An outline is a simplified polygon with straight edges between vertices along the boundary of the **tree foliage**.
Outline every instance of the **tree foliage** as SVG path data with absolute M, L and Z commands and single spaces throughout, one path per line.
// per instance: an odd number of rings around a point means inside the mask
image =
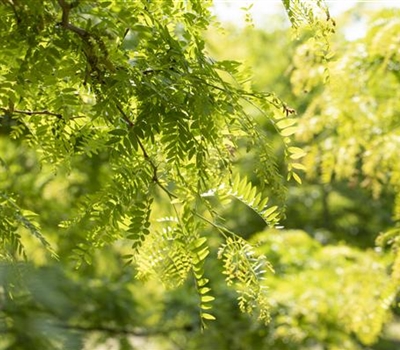
M 206 348 L 233 349 L 284 349 L 316 347 L 362 349 L 376 342 L 391 316 L 398 289 L 400 257 L 363 248 L 372 244 L 345 236 L 367 217 L 372 221 L 366 231 L 375 237 L 381 227 L 392 229 L 378 237 L 381 248 L 389 245 L 398 251 L 397 204 L 393 205 L 394 221 L 383 214 L 398 195 L 396 159 L 397 122 L 393 111 L 399 106 L 396 91 L 398 64 L 395 35 L 399 20 L 389 12 L 378 15 L 365 38 L 336 50 L 338 59 L 332 61 L 331 36 L 336 26 L 323 1 L 283 1 L 297 40 L 285 46 L 278 39 L 288 36 L 246 31 L 240 45 L 252 48 L 254 62 L 272 61 L 276 69 L 256 72 L 264 77 L 253 82 L 247 69 L 230 54 L 219 60 L 204 33 L 215 23 L 209 9 L 211 2 L 193 0 L 189 1 L 25 1 L 2 0 L 0 7 L 0 125 L 0 316 L 1 348 L 14 349 L 89 349 L 101 344 L 127 349 L 144 347 L 197 349 Z M 315 203 L 315 188 L 322 189 L 329 201 L 344 201 L 342 188 L 349 179 L 357 194 L 347 200 L 329 233 L 275 230 L 282 221 L 291 228 L 324 213 Z M 361 215 L 362 203 L 387 196 L 374 223 L 370 209 Z M 323 221 L 320 217 L 310 224 L 312 228 Z M 286 182 L 293 178 L 302 188 Z M 342 82 L 353 77 L 344 90 Z M 290 102 L 290 108 L 274 91 Z M 299 171 L 308 170 L 302 181 Z M 198 331 L 209 325 L 206 335 Z M 268 54 L 258 51 L 268 45 Z M 388 43 L 384 51 L 377 43 Z M 289 197 L 285 218 L 285 196 Z M 298 119 L 295 109 L 305 114 Z M 217 42 L 223 52 L 225 42 Z M 285 54 L 284 60 L 274 52 Z
M 199 314 L 202 326 L 214 317 L 211 310 L 213 298 L 205 268 L 212 237 L 219 234 L 222 238 L 219 255 L 228 284 L 234 283 L 239 293 L 239 304 L 242 311 L 257 312 L 261 319 L 268 320 L 268 306 L 258 278 L 269 267 L 265 258 L 256 256 L 252 249 L 240 236 L 223 225 L 223 219 L 218 212 L 220 205 L 236 198 L 260 215 L 270 227 L 277 224 L 279 211 L 259 192 L 264 188 L 282 188 L 282 174 L 278 171 L 265 133 L 247 111 L 248 105 L 262 110 L 265 117 L 280 135 L 288 156 L 287 175 L 300 181 L 292 161 L 303 154 L 290 145 L 296 119 L 288 117 L 294 112 L 271 92 L 255 92 L 245 84 L 247 77 L 235 61 L 215 61 L 207 55 L 202 34 L 212 19 L 207 2 L 143 1 L 124 3 L 116 1 L 44 1 L 18 2 L 5 0 L 0 7 L 2 45 L 0 55 L 1 84 L 0 89 L 2 145 L 13 151 L 1 154 L 4 177 L 1 190 L 1 254 L 5 271 L 5 284 L 17 286 L 9 277 L 9 270 L 15 268 L 23 281 L 32 264 L 61 265 L 67 272 L 72 268 L 89 269 L 89 265 L 99 263 L 98 251 L 117 250 L 123 260 L 143 278 L 154 273 L 167 287 L 181 285 L 189 276 L 194 282 L 199 301 Z M 45 326 L 75 330 L 85 329 L 83 313 L 77 320 L 62 313 L 73 300 L 66 301 L 59 314 L 52 303 L 35 298 L 36 285 L 22 284 L 20 288 L 4 289 L 3 298 L 7 305 L 19 305 L 25 310 L 43 310 Z M 67 347 L 69 337 L 44 340 L 39 337 L 47 328 L 29 329 L 25 337 L 23 322 L 11 307 L 2 312 L 7 320 L 2 327 L 10 347 L 20 348 L 31 334 L 37 347 Z M 256 153 L 262 161 L 258 169 L 260 190 L 235 169 L 234 153 L 244 147 Z M 31 162 L 33 173 L 24 175 L 32 188 L 24 189 L 17 177 L 27 166 Z M 49 295 L 62 302 L 65 289 L 49 284 Z M 45 270 L 38 270 L 38 282 L 52 277 Z M 207 237 L 203 233 L 206 226 L 213 228 Z M 53 317 L 59 318 L 61 323 L 54 325 Z M 30 152 L 26 160 L 21 152 Z M 69 279 L 68 272 L 60 278 Z
M 305 164 L 310 170 L 309 177 L 319 176 L 323 183 L 346 180 L 353 187 L 366 188 L 373 195 L 371 201 L 382 196 L 392 198 L 392 218 L 391 227 L 382 228 L 388 230 L 378 237 L 377 244 L 383 247 L 391 244 L 396 252 L 398 247 L 399 195 L 399 169 L 396 161 L 399 144 L 398 118 L 395 112 L 398 108 L 399 99 L 397 86 L 399 82 L 399 54 L 395 47 L 394 33 L 399 29 L 398 10 L 388 10 L 371 17 L 365 37 L 347 45 L 337 60 L 330 64 L 331 80 L 321 94 L 311 102 L 302 120 L 299 132 L 299 140 L 309 145 L 308 155 L 305 159 Z M 392 269 L 393 283 L 398 286 L 398 254 Z M 296 69 L 302 69 L 302 61 L 298 61 Z M 321 67 L 315 66 L 316 72 Z M 384 48 L 380 47 L 384 42 Z
M 308 39 L 307 34 L 295 43 L 282 43 L 282 37 L 276 33 L 255 32 L 233 33 L 228 44 L 230 55 L 243 58 L 246 51 L 252 63 L 257 65 L 257 84 L 263 88 L 280 76 L 280 93 L 299 111 L 300 119 L 296 145 L 308 153 L 300 162 L 307 168 L 303 186 L 289 186 L 285 226 L 291 228 L 303 228 L 312 239 L 303 232 L 263 232 L 252 238 L 262 242 L 262 251 L 272 263 L 276 274 L 269 278 L 272 326 L 256 342 L 255 348 L 276 348 L 283 349 L 319 347 L 333 349 L 396 348 L 399 341 L 385 344 L 391 329 L 396 340 L 398 317 L 398 283 L 396 248 L 392 253 L 381 248 L 392 244 L 396 247 L 396 223 L 393 213 L 398 192 L 393 185 L 395 161 L 392 157 L 390 169 L 377 163 L 370 168 L 372 174 L 379 172 L 385 176 L 375 180 L 381 191 L 375 193 L 371 176 L 362 171 L 366 158 L 373 154 L 376 159 L 384 158 L 388 152 L 382 153 L 382 148 L 370 143 L 373 133 L 375 142 L 389 145 L 386 134 L 396 133 L 398 129 L 386 126 L 386 133 L 374 134 L 374 128 L 379 128 L 391 119 L 396 126 L 396 96 L 382 86 L 397 86 L 396 70 L 381 67 L 384 60 L 376 61 L 374 66 L 364 64 L 383 52 L 372 43 L 381 43 L 376 37 L 394 41 L 393 35 L 385 36 L 386 26 L 396 28 L 398 11 L 387 10 L 366 15 L 369 30 L 364 38 L 350 42 L 339 36 L 332 38 L 331 49 L 337 53 L 329 63 L 314 56 L 314 43 Z M 293 53 L 291 59 L 283 60 L 265 59 L 273 51 Z M 367 115 L 361 109 L 360 100 L 374 101 Z M 330 178 L 324 177 L 324 158 L 331 159 L 329 167 Z M 293 271 L 279 267 L 288 263 L 299 267 Z M 391 66 L 395 66 L 397 55 L 389 54 Z M 347 28 L 344 22 L 338 18 L 338 29 Z M 353 155 L 352 146 L 361 149 Z M 253 232 L 259 229 L 253 219 Z M 378 82 L 369 78 L 379 76 Z M 224 53 L 224 47 L 219 47 L 220 52 Z M 250 164 L 247 158 L 243 166 Z M 274 71 L 270 70 L 272 60 Z M 266 54 L 264 47 L 270 48 Z M 357 49 L 365 53 L 361 56 Z

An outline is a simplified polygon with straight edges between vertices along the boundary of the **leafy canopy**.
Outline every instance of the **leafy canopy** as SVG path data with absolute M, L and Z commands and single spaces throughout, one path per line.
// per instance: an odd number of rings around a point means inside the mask
M 189 275 L 194 281 L 199 298 L 201 324 L 215 317 L 209 311 L 213 297 L 205 271 L 211 236 L 219 233 L 223 240 L 219 253 L 228 284 L 234 284 L 239 294 L 239 306 L 244 311 L 256 311 L 260 319 L 268 320 L 268 309 L 264 289 L 259 283 L 260 275 L 269 268 L 265 258 L 257 256 L 247 242 L 224 226 L 217 208 L 237 199 L 260 215 L 268 226 L 277 225 L 281 211 L 262 195 L 262 188 L 282 189 L 282 174 L 277 170 L 267 136 L 247 110 L 257 108 L 281 137 L 288 163 L 284 176 L 301 181 L 296 172 L 302 166 L 296 161 L 305 154 L 291 144 L 291 137 L 296 130 L 294 112 L 271 92 L 255 92 L 245 84 L 247 78 L 238 63 L 231 61 L 216 61 L 207 55 L 202 33 L 211 24 L 210 1 L 137 1 L 133 2 L 105 1 L 42 1 L 18 2 L 5 0 L 0 6 L 0 33 L 2 40 L 0 55 L 0 81 L 1 143 L 29 149 L 30 159 L 39 159 L 40 168 L 34 167 L 35 179 L 30 179 L 32 185 L 41 189 L 36 193 L 24 192 L 15 178 L 14 165 L 21 161 L 19 153 L 7 155 L 1 161 L 5 179 L 0 192 L 1 230 L 0 244 L 2 261 L 8 266 L 25 260 L 45 264 L 58 259 L 66 267 L 87 268 L 96 258 L 96 251 L 117 246 L 127 264 L 133 263 L 140 277 L 156 274 L 166 285 L 181 285 Z M 256 187 L 235 168 L 235 152 L 246 147 L 261 160 L 256 171 L 260 178 L 260 189 Z M 29 251 L 43 249 L 50 253 L 36 258 Z M 208 237 L 201 233 L 206 226 L 213 228 Z M 311 19 L 309 10 L 303 18 Z M 14 292 L 10 289 L 8 297 L 12 298 Z

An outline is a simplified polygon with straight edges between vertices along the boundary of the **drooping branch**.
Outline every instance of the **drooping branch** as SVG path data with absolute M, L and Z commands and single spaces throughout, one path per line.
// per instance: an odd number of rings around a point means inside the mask
M 93 43 L 90 39 L 93 38 L 96 43 L 104 50 L 104 57 L 106 68 L 113 70 L 113 64 L 107 60 L 107 52 L 103 41 L 99 37 L 92 34 L 85 30 L 74 25 L 69 22 L 69 18 L 70 10 L 78 5 L 78 0 L 72 3 L 68 3 L 64 0 L 57 0 L 62 10 L 62 19 L 61 23 L 62 27 L 75 33 L 80 36 L 83 41 L 88 45 L 88 49 L 83 51 L 92 70 L 98 73 L 98 76 L 103 76 L 104 72 L 99 65 L 99 61 L 94 50 Z M 176 195 L 169 191 L 159 180 L 157 172 L 158 172 L 158 168 L 149 156 L 140 138 L 135 135 L 136 140 L 142 152 L 145 159 L 150 165 L 153 171 L 153 180 L 163 191 L 167 193 L 170 198 L 176 198 Z M 117 100 L 116 107 L 121 114 L 123 119 L 131 130 L 134 126 L 134 124 L 124 111 L 120 103 Z M 106 81 L 99 79 L 100 84 L 104 85 Z
M 153 180 L 157 185 L 159 187 L 171 198 L 177 198 L 177 196 L 166 188 L 159 180 L 158 175 L 158 168 L 156 164 L 154 164 L 154 163 L 148 154 L 142 142 L 138 136 L 134 135 L 139 146 L 142 152 L 145 159 L 150 165 L 153 170 Z M 121 114 L 122 117 L 125 122 L 129 127 L 131 129 L 134 127 L 134 123 L 132 122 L 128 116 L 124 111 L 121 105 L 117 102 L 116 105 L 117 108 Z

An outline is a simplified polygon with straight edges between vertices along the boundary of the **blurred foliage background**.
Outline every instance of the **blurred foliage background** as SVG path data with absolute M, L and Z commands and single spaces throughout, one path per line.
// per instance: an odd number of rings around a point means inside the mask
M 344 35 L 354 22 L 356 8 L 336 19 L 338 31 L 333 35 L 330 49 L 335 55 L 327 62 L 315 55 L 307 34 L 296 36 L 282 24 L 267 31 L 248 26 L 241 29 L 233 27 L 213 28 L 207 34 L 208 50 L 212 58 L 242 61 L 244 72 L 254 75 L 248 82 L 259 90 L 273 91 L 297 111 L 300 127 L 297 137 L 298 146 L 308 153 L 302 164 L 306 167 L 301 186 L 293 181 L 284 193 L 279 189 L 270 188 L 265 191 L 276 203 L 285 205 L 285 217 L 279 230 L 266 229 L 264 222 L 239 202 L 224 211 L 228 226 L 251 241 L 259 253 L 266 255 L 275 272 L 265 271 L 265 285 L 268 289 L 271 307 L 271 322 L 266 325 L 240 312 L 236 303 L 237 294 L 226 286 L 219 272 L 221 268 L 217 259 L 210 259 L 208 271 L 215 297 L 214 312 L 216 319 L 205 332 L 200 332 L 195 287 L 188 283 L 172 290 L 151 279 L 138 282 L 134 266 L 124 267 L 124 246 L 120 244 L 98 250 L 91 265 L 83 265 L 77 274 L 73 262 L 62 258 L 81 241 L 79 230 L 53 231 L 58 223 L 73 215 L 73 201 L 103 186 L 103 179 L 110 170 L 101 154 L 76 161 L 67 177 L 39 163 L 34 154 L 23 144 L 8 138 L 12 120 L 3 120 L 0 130 L 0 180 L 2 188 L 11 193 L 25 193 L 17 205 L 39 212 L 42 231 L 61 257 L 58 263 L 53 263 L 41 245 L 21 230 L 21 238 L 33 263 L 18 266 L 0 265 L 1 307 L 0 333 L 11 327 L 14 331 L 0 338 L 0 349 L 24 349 L 59 348 L 61 343 L 65 349 L 204 349 L 232 350 L 249 349 L 367 349 L 386 350 L 400 348 L 400 315 L 398 294 L 399 282 L 392 272 L 393 251 L 376 244 L 377 235 L 394 228 L 399 217 L 400 166 L 398 162 L 400 93 L 400 11 L 390 9 L 359 13 L 368 24 L 365 36 L 349 42 Z M 232 150 L 236 162 L 253 181 L 255 154 Z M 274 147 L 277 160 L 283 148 L 273 126 L 263 122 L 263 116 L 256 110 L 248 107 L 263 126 Z M 216 256 L 219 239 L 206 231 L 214 245 L 211 255 Z

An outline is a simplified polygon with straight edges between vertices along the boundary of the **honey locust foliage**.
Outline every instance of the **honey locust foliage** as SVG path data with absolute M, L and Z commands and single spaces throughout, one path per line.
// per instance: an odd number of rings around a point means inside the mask
M 241 309 L 251 312 L 257 308 L 261 319 L 268 319 L 267 303 L 257 281 L 260 273 L 268 267 L 265 258 L 255 256 L 250 247 L 238 236 L 221 225 L 221 219 L 217 213 L 218 203 L 237 198 L 262 216 L 268 225 L 274 226 L 278 220 L 276 206 L 269 207 L 261 192 L 245 179 L 234 166 L 234 154 L 243 144 L 260 155 L 259 174 L 269 174 L 259 182 L 265 186 L 280 188 L 282 179 L 274 163 L 265 134 L 247 112 L 248 105 L 260 109 L 281 136 L 289 160 L 303 157 L 301 150 L 290 146 L 296 120 L 288 117 L 294 112 L 271 93 L 255 92 L 244 87 L 245 76 L 237 63 L 229 61 L 215 61 L 207 55 L 202 33 L 210 24 L 209 1 L 137 1 L 131 2 L 109 1 L 21 1 L 3 0 L 0 7 L 0 104 L 3 141 L 29 147 L 40 160 L 43 169 L 49 166 L 67 182 L 78 167 L 88 178 L 98 179 L 101 186 L 88 183 L 86 193 L 75 195 L 72 209 L 64 214 L 58 228 L 53 226 L 47 230 L 62 232 L 53 239 L 56 247 L 64 246 L 69 233 L 74 242 L 70 256 L 78 267 L 92 263 L 96 250 L 118 244 L 125 255 L 127 263 L 135 263 L 141 277 L 154 272 L 166 285 L 179 285 L 189 276 L 193 277 L 199 297 L 201 322 L 214 318 L 209 311 L 213 297 L 206 278 L 205 262 L 209 252 L 208 237 L 202 236 L 202 229 L 208 225 L 225 239 L 220 253 L 228 283 L 238 281 Z M 2 190 L 0 208 L 2 215 L 1 253 L 3 260 L 14 263 L 24 258 L 30 260 L 23 243 L 31 233 L 56 258 L 57 248 L 52 249 L 40 229 L 43 215 L 35 216 L 35 202 L 24 208 L 18 204 L 24 201 L 24 193 L 13 187 L 4 186 Z M 297 167 L 289 161 L 288 176 L 300 181 L 295 171 Z M 94 159 L 101 159 L 101 167 L 89 168 Z M 54 198 L 55 209 L 62 198 Z M 2 163 L 5 172 L 9 171 L 8 164 Z M 215 193 L 212 199 L 206 194 Z
M 364 37 L 356 41 L 348 43 L 339 57 L 329 65 L 331 76 L 330 83 L 324 88 L 323 92 L 313 99 L 301 121 L 298 135 L 300 141 L 309 144 L 308 154 L 304 161 L 311 179 L 318 173 L 324 183 L 339 181 L 349 181 L 352 187 L 358 186 L 368 189 L 375 198 L 383 196 L 394 199 L 392 218 L 392 228 L 378 237 L 377 243 L 383 247 L 392 245 L 395 255 L 392 270 L 393 281 L 390 288 L 395 295 L 400 288 L 400 228 L 400 168 L 398 160 L 398 150 L 400 146 L 400 139 L 398 111 L 400 104 L 399 84 L 400 80 L 400 56 L 396 46 L 395 34 L 400 30 L 399 10 L 394 9 L 379 12 L 370 16 L 368 25 L 369 29 Z M 313 69 L 317 71 L 322 68 L 317 65 Z M 300 59 L 299 66 L 304 67 Z
M 335 33 L 336 22 L 331 17 L 327 6 L 323 0 L 310 1 L 294 0 L 282 0 L 286 9 L 296 37 L 303 42 L 296 48 L 296 52 L 293 58 L 293 66 L 300 69 L 294 69 L 291 75 L 291 79 L 293 82 L 293 91 L 297 96 L 329 81 L 330 75 L 328 67 L 328 63 L 334 54 L 331 49 L 330 40 L 333 33 Z M 318 66 L 318 71 L 314 68 Z M 304 74 L 307 70 L 308 74 Z
M 286 225 L 293 228 L 304 227 L 308 232 L 278 230 L 267 230 L 251 237 L 251 242 L 262 242 L 259 253 L 266 254 L 276 273 L 266 279 L 270 308 L 271 322 L 265 335 L 262 325 L 249 336 L 240 333 L 239 329 L 254 329 L 252 325 L 242 325 L 228 331 L 243 347 L 258 349 L 276 349 L 323 348 L 330 349 L 397 348 L 395 343 L 396 335 L 391 338 L 388 331 L 396 324 L 398 309 L 398 282 L 392 281 L 389 275 L 391 271 L 398 277 L 391 255 L 378 248 L 373 252 L 373 241 L 380 232 L 390 227 L 391 208 L 393 200 L 393 189 L 385 182 L 378 182 L 382 190 L 380 198 L 373 198 L 367 190 L 372 181 L 365 181 L 357 167 L 361 165 L 359 159 L 353 163 L 349 154 L 350 146 L 340 147 L 339 141 L 344 142 L 346 138 L 356 139 L 353 130 L 360 126 L 369 134 L 374 126 L 382 124 L 382 115 L 372 113 L 373 121 L 366 127 L 361 114 L 355 113 L 356 117 L 351 118 L 346 110 L 353 107 L 351 94 L 356 93 L 368 100 L 380 97 L 368 95 L 369 88 L 374 90 L 374 84 L 367 86 L 361 79 L 378 73 L 367 71 L 359 72 L 360 63 L 356 63 L 352 69 L 351 81 L 347 81 L 350 69 L 348 56 L 352 55 L 357 62 L 361 55 L 354 50 L 365 40 L 347 42 L 338 36 L 332 46 L 338 41 L 336 59 L 329 64 L 332 79 L 325 88 L 321 85 L 309 94 L 304 93 L 301 86 L 294 86 L 301 94 L 295 102 L 299 109 L 310 107 L 319 99 L 318 108 L 300 114 L 298 136 L 307 135 L 307 139 L 301 138 L 299 144 L 303 150 L 307 150 L 303 142 L 312 150 L 305 158 L 308 172 L 303 186 L 289 187 L 288 208 Z M 252 62 L 264 61 L 264 68 L 260 64 L 258 75 L 267 80 L 264 86 L 275 84 L 273 79 L 280 74 L 278 67 L 271 78 L 264 47 L 268 47 L 270 53 L 280 51 L 275 46 L 282 46 L 282 36 L 276 33 L 265 36 L 255 44 L 250 31 L 238 35 L 225 46 L 219 46 L 220 53 L 233 47 L 239 52 L 252 52 Z M 293 58 L 297 76 L 303 81 L 317 77 L 324 68 L 322 62 L 309 71 L 302 68 L 310 64 L 304 52 L 299 50 Z M 391 95 L 396 103 L 395 77 L 382 70 L 380 77 L 384 86 L 393 86 L 375 106 L 390 113 L 389 119 L 396 120 L 396 115 L 386 103 Z M 328 183 L 321 180 L 320 159 L 332 156 L 332 149 L 335 159 L 331 164 L 339 172 L 349 168 L 356 172 L 354 176 L 343 175 L 339 178 L 335 172 Z M 396 243 L 395 232 L 389 232 L 379 244 Z M 381 27 L 390 26 L 388 18 L 392 17 L 389 12 L 383 18 L 375 14 Z M 369 149 L 378 157 L 383 156 L 380 148 Z M 257 332 L 263 334 L 257 345 L 248 339 L 256 339 Z M 381 54 L 380 40 L 376 40 L 376 52 Z M 329 148 L 325 148 L 324 137 L 329 137 Z M 286 80 L 285 88 L 289 96 L 290 86 Z M 334 104 L 337 115 L 329 114 Z M 344 135 L 343 125 L 352 130 Z M 353 85 L 358 86 L 347 93 L 346 88 Z M 219 321 L 221 316 L 215 307 L 215 315 Z M 332 84 L 337 84 L 335 93 L 331 92 Z M 359 135 L 358 139 L 368 145 L 363 136 Z M 395 41 L 393 32 L 386 37 Z M 280 66 L 282 71 L 287 69 L 288 64 Z M 396 45 L 390 45 L 391 56 Z M 224 333 L 226 321 L 219 332 Z M 392 158 L 391 166 L 396 166 L 396 161 Z M 341 62 L 340 68 L 336 68 L 336 61 Z M 287 44 L 281 51 L 289 51 Z M 387 180 L 394 172 L 388 172 Z M 376 172 L 380 167 L 371 167 Z M 336 161 L 340 155 L 340 166 Z M 303 47 L 304 42 L 296 41 Z M 254 38 L 261 34 L 253 33 Z M 306 134 L 314 130 L 319 132 Z M 383 135 L 376 135 L 376 140 Z
M 270 258 L 276 272 L 267 282 L 271 289 L 269 296 L 273 331 L 268 336 L 276 347 L 280 349 L 307 348 L 310 344 L 324 346 L 328 349 L 362 349 L 377 342 L 382 333 L 383 326 L 391 317 L 390 306 L 395 298 L 391 285 L 390 277 L 387 273 L 387 257 L 374 251 L 364 251 L 345 245 L 322 245 L 301 230 L 282 230 L 279 235 L 267 229 L 251 238 L 261 243 L 257 247 Z

